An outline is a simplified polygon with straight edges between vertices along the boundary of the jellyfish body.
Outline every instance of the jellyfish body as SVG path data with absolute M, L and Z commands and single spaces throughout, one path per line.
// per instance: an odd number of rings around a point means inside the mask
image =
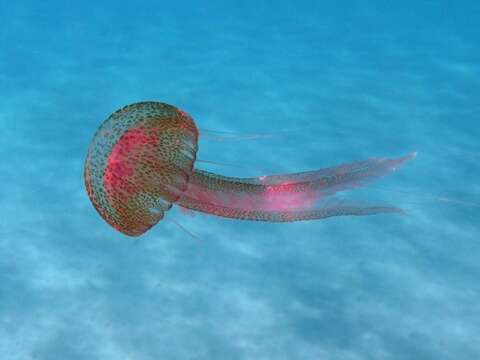
M 126 106 L 112 114 L 100 127 L 94 137 L 87 154 L 84 171 L 86 188 L 90 199 L 98 212 L 109 224 L 124 234 L 131 236 L 141 235 L 163 218 L 166 211 L 174 204 L 193 210 L 228 218 L 275 222 L 284 222 L 319 219 L 342 215 L 367 215 L 402 211 L 396 207 L 382 206 L 363 207 L 345 204 L 325 204 L 319 207 L 318 203 L 339 191 L 353 188 L 393 171 L 406 161 L 414 157 L 414 153 L 396 159 L 376 158 L 308 172 L 280 175 L 264 176 L 257 178 L 235 178 L 222 176 L 194 168 L 198 146 L 198 129 L 190 116 L 172 105 L 156 102 L 142 102 Z

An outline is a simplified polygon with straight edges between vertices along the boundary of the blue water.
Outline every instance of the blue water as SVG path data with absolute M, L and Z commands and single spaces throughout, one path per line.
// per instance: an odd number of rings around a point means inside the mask
M 263 1 L 194 1 L 71 2 L 49 1 L 0 1 L 0 181 L 0 358 L 9 360 L 44 359 L 207 359 L 282 359 L 475 359 L 480 357 L 480 224 L 480 122 L 480 37 L 478 1 Z M 139 239 L 128 238 L 109 227 L 96 213 L 83 188 L 83 161 L 89 144 L 99 124 L 117 108 L 143 99 L 171 103 L 190 113 L 201 130 L 229 131 L 236 134 L 269 133 L 265 139 L 200 138 L 200 159 L 227 163 L 235 166 L 197 165 L 201 168 L 237 177 L 310 170 L 375 156 L 397 156 L 418 150 L 418 157 L 386 178 L 358 191 L 367 202 L 402 206 L 408 216 L 339 217 L 321 221 L 286 224 L 251 223 L 184 213 L 174 208 L 166 215 L 197 235 L 198 240 L 166 220 Z

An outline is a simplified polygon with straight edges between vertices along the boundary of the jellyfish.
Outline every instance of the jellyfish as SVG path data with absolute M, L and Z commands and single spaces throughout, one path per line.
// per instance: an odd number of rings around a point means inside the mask
M 96 210 L 109 225 L 128 236 L 140 236 L 164 218 L 166 212 L 175 204 L 183 208 L 227 218 L 271 222 L 289 222 L 322 219 L 335 216 L 352 215 L 362 216 L 384 213 L 402 213 L 401 209 L 391 206 L 362 206 L 335 201 L 325 201 L 338 192 L 355 188 L 394 171 L 405 162 L 415 157 L 415 152 L 396 158 L 373 158 L 305 172 L 247 178 L 228 177 L 195 168 L 198 146 L 199 132 L 192 118 L 185 112 L 169 104 L 158 102 L 139 102 L 121 108 L 108 117 L 96 132 L 88 150 L 84 167 L 84 178 L 87 193 Z

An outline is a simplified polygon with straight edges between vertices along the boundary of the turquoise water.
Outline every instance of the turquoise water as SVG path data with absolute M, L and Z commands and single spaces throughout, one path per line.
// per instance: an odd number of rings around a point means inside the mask
M 404 1 L 391 4 L 381 1 L 340 1 L 324 3 L 314 1 L 216 2 L 159 1 L 103 2 L 92 5 L 51 1 L 0 2 L 0 127 L 1 131 L 0 196 L 0 348 L 1 359 L 303 359 L 474 359 L 480 356 L 480 282 L 480 204 L 479 166 L 480 60 L 479 2 L 472 1 Z M 388 177 L 353 193 L 370 203 L 391 204 L 406 209 L 407 216 L 339 217 L 320 221 L 279 224 L 234 221 L 172 209 L 167 215 L 199 238 L 194 238 L 170 221 L 163 221 L 140 239 L 131 239 L 113 230 L 98 216 L 83 190 L 83 160 L 97 126 L 112 112 L 123 105 L 144 100 L 155 100 L 174 104 L 192 115 L 201 131 L 199 158 L 230 165 L 201 164 L 197 167 L 232 176 L 252 176 L 310 170 L 375 156 L 399 156 L 415 150 L 419 156 Z M 207 130 L 233 132 L 236 136 L 209 136 Z M 242 140 L 243 134 L 265 134 L 269 136 Z

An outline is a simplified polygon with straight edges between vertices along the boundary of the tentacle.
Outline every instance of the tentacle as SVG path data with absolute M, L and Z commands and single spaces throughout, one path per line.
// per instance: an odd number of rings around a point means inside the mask
M 200 170 L 195 170 L 190 177 L 187 190 L 180 194 L 179 205 L 188 208 L 221 216 L 254 220 L 277 221 L 293 221 L 309 219 L 318 219 L 332 216 L 345 215 L 367 215 L 385 212 L 401 212 L 399 208 L 384 206 L 377 206 L 365 207 L 355 205 L 335 204 L 320 201 L 336 192 L 356 187 L 391 172 L 406 161 L 414 157 L 414 153 L 395 159 L 376 158 L 309 172 L 269 176 L 258 178 L 238 178 L 226 177 Z
M 393 171 L 406 161 L 414 157 L 414 153 L 395 159 L 376 158 L 308 172 L 268 176 L 257 178 L 239 178 L 227 177 L 200 170 L 195 170 L 190 177 L 188 188 L 183 195 L 200 202 L 228 208 L 232 207 L 243 210 L 288 211 L 295 211 L 312 209 L 318 201 L 337 192 L 357 187 Z
M 272 222 L 290 222 L 321 219 L 337 216 L 343 216 L 347 215 L 360 216 L 372 215 L 384 213 L 404 213 L 401 209 L 393 207 L 383 206 L 359 207 L 351 206 L 328 207 L 319 209 L 291 211 L 285 210 L 276 211 L 260 210 L 247 210 L 230 207 L 226 207 L 204 202 L 188 197 L 182 196 L 177 205 L 193 210 L 222 217 L 243 220 L 263 221 Z

